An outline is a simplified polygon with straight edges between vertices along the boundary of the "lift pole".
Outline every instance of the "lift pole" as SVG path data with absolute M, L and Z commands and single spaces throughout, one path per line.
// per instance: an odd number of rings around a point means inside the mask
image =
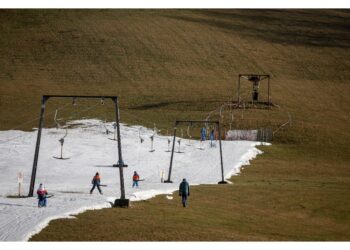
M 227 183 L 224 179 L 224 172 L 223 159 L 222 152 L 221 135 L 220 122 L 218 121 L 197 120 L 177 120 L 175 123 L 173 140 L 172 151 L 169 168 L 168 175 L 168 179 L 163 183 L 172 183 L 171 178 L 172 169 L 174 152 L 176 135 L 177 129 L 177 125 L 180 123 L 190 123 L 188 124 L 197 123 L 213 123 L 217 125 L 218 126 L 219 134 L 220 153 L 221 173 L 221 181 L 218 182 L 218 184 L 227 184 Z
M 65 95 L 43 95 L 42 97 L 40 117 L 39 125 L 36 144 L 33 165 L 30 184 L 29 190 L 28 197 L 33 197 L 36 175 L 39 155 L 41 136 L 44 120 L 44 114 L 46 103 L 49 98 L 73 98 L 73 100 L 80 98 L 97 99 L 101 99 L 101 104 L 103 104 L 105 99 L 112 99 L 115 103 L 117 131 L 118 141 L 118 155 L 119 159 L 118 164 L 112 166 L 119 167 L 120 181 L 121 197 L 115 201 L 115 206 L 119 206 L 128 207 L 129 205 L 129 200 L 125 198 L 125 192 L 123 171 L 123 167 L 128 167 L 124 163 L 122 157 L 120 131 L 119 121 L 120 119 L 118 101 L 118 96 L 87 96 Z
M 125 199 L 125 192 L 124 179 L 123 168 L 128 166 L 124 164 L 122 157 L 121 145 L 120 126 L 119 122 L 120 118 L 118 103 L 118 99 L 117 97 L 113 99 L 113 100 L 115 104 L 116 116 L 116 123 L 118 142 L 118 155 L 119 161 L 118 159 L 118 164 L 114 165 L 113 166 L 113 167 L 117 167 L 119 168 L 120 178 L 120 183 L 121 195 L 120 199 L 116 199 L 114 205 L 114 207 L 128 207 L 129 205 L 129 199 Z
M 176 120 L 175 124 L 174 129 L 173 141 L 171 155 L 170 164 L 168 174 L 168 179 L 163 183 L 172 183 L 171 178 L 172 167 L 174 152 L 176 136 L 177 126 L 178 122 Z
M 46 105 L 46 101 L 50 98 L 49 97 L 43 96 L 42 98 L 41 107 L 40 118 L 37 136 L 34 158 L 32 170 L 30 185 L 28 197 L 33 197 L 35 182 L 37 168 L 39 153 L 41 139 L 41 135 L 43 124 L 43 118 Z

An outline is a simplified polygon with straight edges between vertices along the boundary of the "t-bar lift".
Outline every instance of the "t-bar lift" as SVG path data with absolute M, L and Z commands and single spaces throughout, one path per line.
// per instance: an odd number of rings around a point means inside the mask
M 191 125 L 194 123 L 200 123 L 207 124 L 209 123 L 216 124 L 217 128 L 218 128 L 219 138 L 220 152 L 221 172 L 221 177 L 222 177 L 221 181 L 218 182 L 218 184 L 227 184 L 227 183 L 224 179 L 224 172 L 223 163 L 222 150 L 221 135 L 221 131 L 220 122 L 218 121 L 197 120 L 196 120 L 176 120 L 174 128 L 173 142 L 172 145 L 171 157 L 170 162 L 168 174 L 168 179 L 163 182 L 168 183 L 172 183 L 171 178 L 171 176 L 173 161 L 174 152 L 176 135 L 177 129 L 178 124 L 182 123 L 186 123 Z
M 121 142 L 120 131 L 120 127 L 119 122 L 120 118 L 118 102 L 118 96 L 90 96 L 68 95 L 43 95 L 42 97 L 40 117 L 39 125 L 36 144 L 33 165 L 28 197 L 33 197 L 34 188 L 39 154 L 41 135 L 44 119 L 43 120 L 46 103 L 50 98 L 72 98 L 74 103 L 77 98 L 97 99 L 101 99 L 101 103 L 103 104 L 105 99 L 110 99 L 114 102 L 115 106 L 116 120 L 116 125 L 118 141 L 118 159 L 119 157 L 118 163 L 113 165 L 113 167 L 118 167 L 120 175 L 120 183 L 121 195 L 120 199 L 115 200 L 114 206 L 118 206 L 129 207 L 129 199 L 125 199 L 125 192 L 124 181 L 123 168 L 128 166 L 124 164 L 122 157 Z

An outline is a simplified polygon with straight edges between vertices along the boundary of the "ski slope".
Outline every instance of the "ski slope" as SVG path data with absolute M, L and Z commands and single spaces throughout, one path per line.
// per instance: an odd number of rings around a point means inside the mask
M 71 122 L 72 128 L 69 129 L 64 145 L 63 156 L 70 158 L 66 160 L 57 160 L 52 156 L 60 156 L 60 145 L 58 141 L 66 132 L 62 129 L 43 129 L 40 150 L 35 191 L 42 182 L 53 197 L 48 200 L 48 206 L 44 208 L 37 208 L 37 198 L 7 198 L 8 195 L 17 195 L 18 189 L 17 174 L 21 171 L 24 175 L 22 192 L 27 196 L 28 192 L 37 132 L 9 131 L 0 131 L 0 241 L 25 241 L 46 226 L 50 220 L 58 218 L 74 218 L 74 214 L 80 213 L 89 209 L 98 209 L 110 207 L 110 202 L 120 197 L 119 170 L 111 166 L 117 163 L 118 159 L 117 148 L 117 141 L 109 140 L 114 135 L 105 133 L 105 126 L 113 131 L 112 123 L 103 124 L 100 120 L 89 119 Z M 121 124 L 122 153 L 124 162 L 129 166 L 124 170 L 126 197 L 133 201 L 148 199 L 160 194 L 166 194 L 171 195 L 178 187 L 181 180 L 185 177 L 191 185 L 208 184 L 215 184 L 221 180 L 219 145 L 211 148 L 209 141 L 203 143 L 204 150 L 199 150 L 199 141 L 194 140 L 182 139 L 180 150 L 185 153 L 175 153 L 172 174 L 173 184 L 161 183 L 161 172 L 167 178 L 171 152 L 167 152 L 169 137 L 156 135 L 154 142 L 154 152 L 149 152 L 151 145 L 150 137 L 153 131 L 140 126 L 128 126 Z M 238 174 L 242 165 L 248 164 L 250 159 L 262 152 L 255 148 L 258 142 L 238 141 L 222 141 L 225 179 Z M 102 187 L 103 196 L 96 190 L 90 196 L 91 180 L 96 171 L 100 173 L 102 185 L 106 183 L 107 187 Z M 138 172 L 142 181 L 139 188 L 132 188 L 132 175 L 134 170 Z M 144 143 L 140 143 L 139 134 L 144 138 Z M 174 149 L 178 151 L 178 143 Z

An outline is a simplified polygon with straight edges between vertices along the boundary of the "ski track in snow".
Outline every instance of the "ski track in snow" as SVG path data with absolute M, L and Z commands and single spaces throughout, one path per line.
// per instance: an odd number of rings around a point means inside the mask
M 9 131 L 0 131 L 0 241 L 26 241 L 33 235 L 39 232 L 53 219 L 62 218 L 74 218 L 74 215 L 90 209 L 99 209 L 109 207 L 111 202 L 120 197 L 119 170 L 111 166 L 118 162 L 117 142 L 106 138 L 113 138 L 113 134 L 105 135 L 103 123 L 98 120 L 90 119 L 71 122 L 80 125 L 70 129 L 65 140 L 63 156 L 71 158 L 66 160 L 57 160 L 52 157 L 60 155 L 60 145 L 58 141 L 66 132 L 62 129 L 43 129 L 42 133 L 35 190 L 41 182 L 54 197 L 48 199 L 48 204 L 46 208 L 37 208 L 37 197 L 16 199 L 5 196 L 18 194 L 17 174 L 20 170 L 24 175 L 22 192 L 27 195 L 28 191 L 37 132 Z M 161 183 L 161 172 L 164 171 L 164 178 L 167 179 L 171 152 L 165 152 L 168 148 L 167 137 L 156 135 L 154 142 L 155 153 L 149 152 L 151 143 L 149 137 L 153 134 L 152 130 L 139 126 L 127 126 L 121 123 L 122 154 L 124 162 L 129 165 L 124 170 L 126 197 L 133 201 L 148 199 L 160 194 L 166 194 L 170 195 L 175 191 L 183 178 L 187 179 L 191 185 L 208 184 L 216 184 L 221 178 L 219 147 L 218 141 L 216 147 L 210 148 L 210 141 L 203 142 L 204 150 L 199 150 L 199 141 L 191 140 L 181 139 L 181 154 L 175 153 L 171 178 L 174 183 Z M 254 147 L 260 142 L 238 141 L 222 141 L 225 179 L 240 173 L 240 166 L 249 164 L 249 160 L 262 152 Z M 100 173 L 102 183 L 109 185 L 102 188 L 104 195 L 100 195 L 96 189 L 90 196 L 91 180 L 96 171 Z M 132 188 L 132 178 L 133 171 L 137 171 L 143 181 L 139 183 L 140 188 Z M 141 144 L 139 137 L 139 129 L 145 141 Z M 112 122 L 105 125 L 113 132 Z M 178 151 L 177 139 L 174 151 Z M 11 141 L 3 142 L 11 138 L 16 138 Z

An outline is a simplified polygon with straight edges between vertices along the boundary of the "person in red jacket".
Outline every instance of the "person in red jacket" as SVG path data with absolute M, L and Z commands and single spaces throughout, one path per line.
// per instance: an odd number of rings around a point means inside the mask
M 136 187 L 134 186 L 138 187 L 138 183 L 140 179 L 140 178 L 136 171 L 134 171 L 134 174 L 132 180 L 133 180 L 133 184 L 132 187 Z
M 98 190 L 101 195 L 103 194 L 100 188 L 100 176 L 98 172 L 97 172 L 93 178 L 92 181 L 93 186 L 91 190 L 90 189 L 90 194 L 92 194 L 92 193 L 96 186 Z
M 48 193 L 46 189 L 45 189 L 43 184 L 41 183 L 39 186 L 38 191 L 37 189 L 38 201 L 38 205 L 39 209 L 41 207 L 46 207 L 47 203 L 47 195 Z

